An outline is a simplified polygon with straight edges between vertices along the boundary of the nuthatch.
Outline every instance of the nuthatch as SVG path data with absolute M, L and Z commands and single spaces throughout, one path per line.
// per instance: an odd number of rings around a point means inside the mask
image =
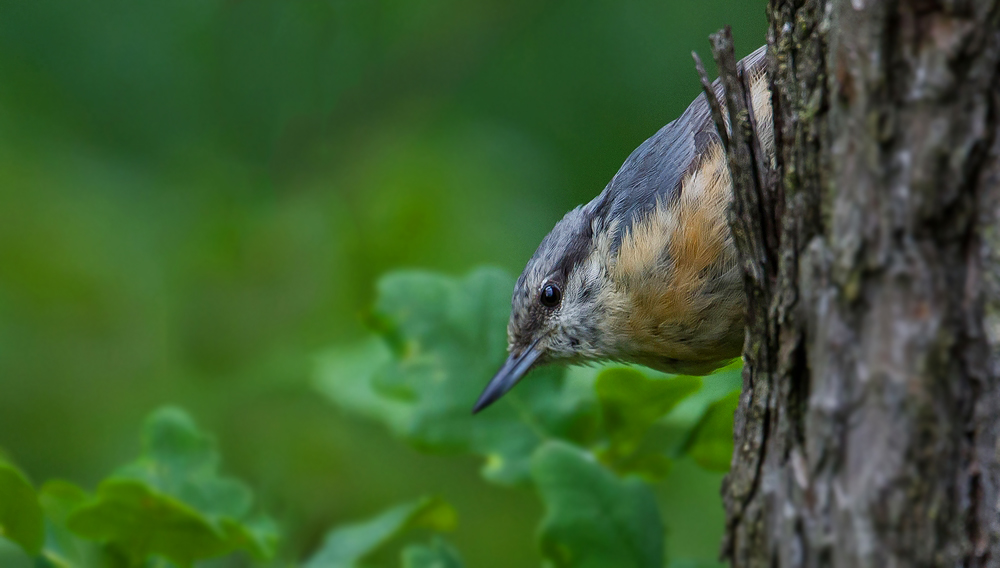
M 745 298 L 741 271 L 726 217 L 733 189 L 725 157 L 704 93 L 677 118 L 635 149 L 600 195 L 587 204 L 571 210 L 543 240 L 515 284 L 508 330 L 509 357 L 488 385 L 473 409 L 476 413 L 499 399 L 536 365 L 555 362 L 569 364 L 607 360 L 636 363 L 670 373 L 707 374 L 741 353 L 744 341 Z M 770 93 L 764 72 L 765 54 L 763 46 L 742 61 L 749 75 L 752 104 L 765 154 L 773 155 Z M 719 81 L 714 86 L 721 98 Z

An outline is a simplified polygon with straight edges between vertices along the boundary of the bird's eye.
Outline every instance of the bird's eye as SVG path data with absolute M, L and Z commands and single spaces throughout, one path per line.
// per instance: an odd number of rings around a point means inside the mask
M 561 290 L 557 285 L 550 283 L 543 286 L 540 296 L 540 300 L 543 305 L 547 307 L 555 307 L 561 302 Z

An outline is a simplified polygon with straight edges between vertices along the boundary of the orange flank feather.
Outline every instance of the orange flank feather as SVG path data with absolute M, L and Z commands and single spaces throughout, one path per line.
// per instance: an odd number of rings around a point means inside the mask
M 719 314 L 714 309 L 730 309 L 728 298 L 717 298 L 706 285 L 736 269 L 726 216 L 730 192 L 730 178 L 719 146 L 707 150 L 705 159 L 684 181 L 679 197 L 670 205 L 658 204 L 655 209 L 635 223 L 623 240 L 619 255 L 610 273 L 619 290 L 627 291 L 627 315 L 622 322 L 628 329 L 623 330 L 636 343 L 635 348 L 638 352 L 656 353 L 668 358 L 687 360 L 718 360 L 718 333 L 710 327 L 729 328 L 720 319 L 730 323 L 734 317 L 742 317 L 742 311 Z

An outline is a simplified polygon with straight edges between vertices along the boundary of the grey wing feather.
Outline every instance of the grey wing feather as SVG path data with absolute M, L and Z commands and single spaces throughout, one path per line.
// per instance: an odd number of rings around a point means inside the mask
M 617 248 L 625 231 L 635 217 L 650 209 L 660 200 L 668 203 L 676 198 L 685 175 L 698 163 L 697 159 L 708 145 L 718 143 L 719 139 L 710 115 L 710 110 L 703 92 L 689 106 L 680 117 L 666 125 L 632 152 L 601 194 L 585 207 L 585 211 L 600 224 L 609 224 L 618 220 L 618 231 L 613 244 Z M 749 73 L 760 73 L 765 64 L 766 46 L 762 46 L 742 60 Z M 713 85 L 718 97 L 722 100 L 722 85 L 717 79 Z

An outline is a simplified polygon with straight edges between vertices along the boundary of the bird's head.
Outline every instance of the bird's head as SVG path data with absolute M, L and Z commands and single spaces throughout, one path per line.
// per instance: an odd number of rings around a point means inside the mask
M 474 409 L 475 413 L 494 402 L 513 387 L 530 369 L 549 362 L 576 363 L 608 358 L 607 349 L 602 345 L 600 325 L 607 320 L 610 281 L 607 272 L 607 254 L 601 254 L 604 240 L 598 233 L 600 223 L 595 221 L 590 205 L 571 210 L 543 240 L 516 283 L 512 299 L 512 310 L 508 326 L 508 343 L 509 357 L 485 389 Z

